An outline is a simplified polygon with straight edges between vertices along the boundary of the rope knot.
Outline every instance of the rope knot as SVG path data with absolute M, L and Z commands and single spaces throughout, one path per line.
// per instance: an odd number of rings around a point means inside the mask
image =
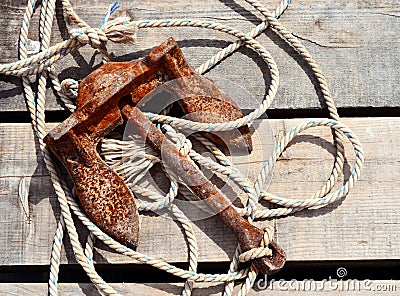
M 91 46 L 96 49 L 100 49 L 103 45 L 104 47 L 108 41 L 106 34 L 102 29 L 89 27 L 83 27 L 83 28 L 71 30 L 71 35 L 77 39 L 81 44 L 87 44 L 91 45 Z
M 274 231 L 272 227 L 271 226 L 267 226 L 263 228 L 264 233 L 263 237 L 260 243 L 260 247 L 254 248 L 242 253 L 239 257 L 239 261 L 242 262 L 246 262 L 251 261 L 258 258 L 266 257 L 266 256 L 270 257 L 273 255 L 272 250 L 268 247 L 272 241 L 273 239 Z
M 80 43 L 85 44 L 90 44 L 93 48 L 98 49 L 105 46 L 109 40 L 116 43 L 129 43 L 133 44 L 136 40 L 136 34 L 137 26 L 136 22 L 130 21 L 129 17 L 120 17 L 106 23 L 100 28 L 85 27 L 71 30 L 71 35 L 76 38 Z

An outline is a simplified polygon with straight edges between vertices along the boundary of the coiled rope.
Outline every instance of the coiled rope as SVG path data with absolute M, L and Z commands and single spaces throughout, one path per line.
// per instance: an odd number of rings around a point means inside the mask
M 346 195 L 360 176 L 362 165 L 364 158 L 361 145 L 356 136 L 348 127 L 341 123 L 325 79 L 319 66 L 296 37 L 280 24 L 278 19 L 288 6 L 291 0 L 282 0 L 272 13 L 257 1 L 245 0 L 266 19 L 247 34 L 233 27 L 209 21 L 185 19 L 143 20 L 135 21 L 122 17 L 109 21 L 110 15 L 118 8 L 116 2 L 110 6 L 99 28 L 92 28 L 76 14 L 68 0 L 61 0 L 64 11 L 78 28 L 71 30 L 69 39 L 52 46 L 50 40 L 56 0 L 42 0 L 40 10 L 40 52 L 28 56 L 28 33 L 31 20 L 37 5 L 36 0 L 28 0 L 20 32 L 18 61 L 0 65 L 0 73 L 22 77 L 25 98 L 30 113 L 34 131 L 59 202 L 62 214 L 58 223 L 53 244 L 49 285 L 49 295 L 57 295 L 58 277 L 63 236 L 66 228 L 77 261 L 85 271 L 101 293 L 108 295 L 121 295 L 101 278 L 95 269 L 93 259 L 94 238 L 99 239 L 116 251 L 143 263 L 151 265 L 186 280 L 182 295 L 191 295 L 194 282 L 210 282 L 221 281 L 226 282 L 224 295 L 232 295 L 235 280 L 244 278 L 245 282 L 239 291 L 239 295 L 246 295 L 255 283 L 257 272 L 252 266 L 246 269 L 238 270 L 238 263 L 271 254 L 268 245 L 273 237 L 273 228 L 266 226 L 262 246 L 244 253 L 237 248 L 228 272 L 224 274 L 203 274 L 197 272 L 198 252 L 197 240 L 193 230 L 192 223 L 173 202 L 179 187 L 177 180 L 170 173 L 170 190 L 166 196 L 135 186 L 134 181 L 141 176 L 133 172 L 130 179 L 132 191 L 148 196 L 153 202 L 140 204 L 139 210 L 143 211 L 163 208 L 167 208 L 182 226 L 188 239 L 189 268 L 185 270 L 128 248 L 117 242 L 104 233 L 89 220 L 76 202 L 71 191 L 60 177 L 57 169 L 43 140 L 45 133 L 45 99 L 46 81 L 49 77 L 52 84 L 67 109 L 73 111 L 75 107 L 72 98 L 76 96 L 77 86 L 75 81 L 68 79 L 60 83 L 52 65 L 73 51 L 88 45 L 100 51 L 104 62 L 109 60 L 106 47 L 107 42 L 126 43 L 133 43 L 138 29 L 147 28 L 188 26 L 216 30 L 235 36 L 238 40 L 220 51 L 200 66 L 197 71 L 201 74 L 216 66 L 219 62 L 243 45 L 252 48 L 264 61 L 272 79 L 266 95 L 259 107 L 243 118 L 229 122 L 214 124 L 205 124 L 157 114 L 146 114 L 150 119 L 161 124 L 163 130 L 182 152 L 209 169 L 227 175 L 242 188 L 248 197 L 248 206 L 236 209 L 239 213 L 247 217 L 251 223 L 254 219 L 276 217 L 290 214 L 303 209 L 325 206 Z M 245 125 L 260 117 L 272 103 L 278 87 L 279 73 L 273 57 L 255 38 L 269 27 L 298 52 L 311 68 L 316 78 L 328 108 L 330 119 L 310 120 L 293 129 L 281 139 L 271 157 L 265 163 L 255 183 L 250 182 L 225 156 L 214 144 L 198 135 L 198 139 L 216 156 L 217 163 L 201 156 L 193 149 L 190 141 L 178 130 L 207 131 L 225 131 Z M 283 151 L 297 135 L 305 130 L 317 126 L 325 126 L 332 129 L 336 148 L 336 156 L 331 174 L 322 188 L 307 199 L 286 198 L 273 195 L 263 190 L 264 183 Z M 344 160 L 344 150 L 343 143 L 346 137 L 353 147 L 356 159 L 352 172 L 345 184 L 336 191 L 332 190 L 343 168 Z M 103 153 L 108 162 L 117 170 L 122 168 L 118 164 L 119 158 L 114 156 L 116 149 L 128 144 L 128 149 L 135 149 L 134 142 L 122 143 L 115 140 L 105 140 L 102 146 Z M 72 216 L 72 211 L 90 232 L 84 247 L 80 242 Z M 146 169 L 159 160 L 148 152 L 141 168 Z M 261 198 L 277 205 L 274 209 L 258 208 Z M 29 77 L 37 74 L 38 92 L 33 91 Z

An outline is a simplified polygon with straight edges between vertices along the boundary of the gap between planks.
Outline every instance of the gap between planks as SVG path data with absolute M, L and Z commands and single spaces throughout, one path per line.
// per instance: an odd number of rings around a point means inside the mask
M 400 220 L 398 213 L 400 207 L 399 196 L 399 162 L 400 156 L 398 135 L 400 127 L 400 118 L 347 118 L 342 120 L 358 135 L 366 153 L 366 162 L 361 178 L 347 198 L 323 209 L 303 212 L 276 221 L 278 243 L 282 245 L 291 261 L 324 260 L 360 260 L 399 259 L 400 234 L 398 227 Z M 1 265 L 36 265 L 47 264 L 50 257 L 51 245 L 59 210 L 48 176 L 32 136 L 30 124 L 0 124 L 0 177 L 0 212 L 1 230 L 0 235 Z M 333 162 L 331 133 L 328 128 L 316 128 L 307 131 L 295 140 L 293 144 L 283 155 L 277 166 L 269 191 L 276 194 L 303 197 L 309 196 L 323 184 L 329 173 Z M 187 246 L 180 227 L 173 221 L 160 217 L 141 216 L 142 221 L 141 240 L 138 251 L 173 262 L 187 262 Z M 236 243 L 234 238 L 215 217 L 195 222 L 195 230 L 199 243 L 200 262 L 226 262 L 232 257 Z M 273 130 L 275 135 L 280 136 L 304 120 L 260 120 L 255 123 L 259 138 L 264 139 Z M 99 242 L 95 252 L 95 260 L 99 263 L 135 263 L 130 259 L 114 253 Z M 241 168 L 249 167 L 249 177 L 254 179 L 260 168 L 263 149 L 274 146 L 269 143 L 256 145 L 249 164 L 241 160 Z M 26 209 L 18 198 L 19 184 L 24 177 L 31 177 L 30 184 L 24 188 L 28 193 L 29 218 L 26 218 Z M 68 242 L 62 259 L 62 263 L 75 262 Z M 346 154 L 350 164 L 354 158 L 350 149 Z M 264 221 L 257 224 L 264 225 L 271 222 Z M 347 164 L 346 173 L 350 172 Z

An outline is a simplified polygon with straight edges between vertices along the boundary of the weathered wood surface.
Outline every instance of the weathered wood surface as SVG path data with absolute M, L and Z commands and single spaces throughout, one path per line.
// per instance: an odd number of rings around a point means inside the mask
M 345 294 L 351 296 L 362 296 L 366 294 L 371 295 L 398 295 L 400 287 L 400 281 L 368 281 L 366 285 L 364 281 L 359 281 L 360 289 L 352 283 L 345 284 L 344 280 L 341 287 L 340 282 L 334 283 L 330 283 L 320 281 L 310 282 L 306 282 L 298 281 L 294 283 L 288 282 L 273 283 L 265 290 L 260 282 L 261 289 L 255 288 L 249 292 L 248 296 L 275 295 L 296 295 L 300 296 L 313 294 L 314 295 L 324 295 L 335 296 Z M 111 286 L 119 292 L 125 295 L 158 296 L 177 295 L 181 295 L 183 283 L 157 283 L 135 284 L 125 283 L 123 284 L 111 284 Z M 47 284 L 0 284 L 0 289 L 6 296 L 17 295 L 46 295 L 47 291 Z M 65 296 L 91 295 L 95 296 L 100 295 L 92 284 L 79 283 L 81 284 L 59 284 L 59 294 Z M 223 285 L 215 283 L 195 283 L 193 296 L 207 295 L 212 296 L 220 295 L 223 291 Z M 240 285 L 236 285 L 234 289 L 235 296 L 239 291 Z
M 294 216 L 279 219 L 276 223 L 278 241 L 287 252 L 289 260 L 353 260 L 376 259 L 399 259 L 400 236 L 398 227 L 400 220 L 398 213 L 400 207 L 399 196 L 399 171 L 400 157 L 398 136 L 400 123 L 400 118 L 350 118 L 344 120 L 359 137 L 364 146 L 366 161 L 361 179 L 345 199 L 323 209 L 300 212 Z M 49 263 L 52 239 L 59 213 L 59 208 L 42 160 L 34 141 L 30 124 L 0 124 L 0 237 L 0 265 L 45 265 Z M 284 154 L 282 159 L 278 162 L 269 191 L 283 196 L 308 197 L 323 184 L 330 172 L 333 161 L 330 130 L 326 128 L 314 128 L 298 138 Z M 142 216 L 141 242 L 138 250 L 151 256 L 160 257 L 173 262 L 187 262 L 187 245 L 179 225 L 173 221 L 160 217 Z M 200 262 L 226 262 L 233 254 L 235 246 L 235 239 L 215 217 L 195 222 L 195 231 L 198 238 L 200 253 Z M 278 137 L 303 120 L 262 120 L 255 123 L 258 135 L 262 140 L 273 129 Z M 107 262 L 111 263 L 132 262 L 130 259 L 116 254 L 98 242 L 95 257 L 96 262 Z M 254 179 L 261 166 L 262 151 L 261 146 L 257 144 L 250 160 L 250 178 Z M 29 216 L 25 215 L 19 192 L 24 192 L 24 187 L 28 194 L 29 204 Z M 62 263 L 74 262 L 70 248 L 67 244 L 67 254 L 63 256 Z M 349 149 L 346 155 L 350 164 L 345 165 L 345 177 L 349 176 L 349 166 L 354 158 Z M 262 221 L 261 225 L 272 222 Z
M 334 99 L 339 107 L 387 107 L 400 106 L 397 99 L 400 92 L 398 80 L 398 69 L 400 65 L 400 40 L 399 35 L 400 25 L 399 18 L 400 4 L 398 0 L 382 1 L 372 1 L 360 0 L 356 1 L 334 0 L 325 1 L 299 0 L 292 3 L 281 18 L 283 24 L 300 38 L 321 66 L 331 87 Z M 187 18 L 205 19 L 233 25 L 244 31 L 249 31 L 259 22 L 260 15 L 246 3 L 230 1 L 203 1 L 193 0 L 189 1 L 177 0 L 164 4 L 156 0 L 141 2 L 120 1 L 120 14 L 127 10 L 136 19 Z M 133 46 L 109 44 L 109 50 L 115 60 L 132 60 L 140 57 L 149 49 L 170 36 L 177 39 L 188 59 L 194 66 L 198 66 L 219 49 L 224 47 L 233 39 L 220 32 L 195 28 L 168 28 L 139 30 L 137 44 Z M 314 89 L 315 80 L 309 69 L 293 50 L 274 33 L 269 32 L 257 38 L 275 57 L 281 73 L 281 86 L 272 108 L 288 109 L 297 108 L 319 108 L 321 103 Z M 255 53 L 247 49 L 241 49 L 209 73 L 210 77 L 219 77 L 230 80 L 246 88 L 259 101 L 265 93 L 265 86 L 269 78 L 264 64 Z M 0 63 L 15 61 L 17 57 L 15 42 L 18 38 L 19 31 L 26 0 L 5 0 L 0 5 L 0 25 L 3 29 L 0 35 Z M 56 69 L 60 79 L 71 78 L 80 79 L 90 72 L 99 62 L 99 58 L 93 58 L 93 50 L 85 46 L 80 53 L 76 53 L 57 64 Z M 20 79 L 0 76 L 0 110 L 26 110 L 22 96 Z M 91 25 L 96 26 L 100 23 L 109 4 L 108 0 L 93 0 L 89 1 L 72 1 L 77 13 Z M 57 19 L 53 28 L 53 44 L 68 37 L 68 30 L 71 26 L 64 23 L 61 6 L 57 3 Z M 256 107 L 257 103 L 247 98 L 239 101 L 242 107 L 247 109 Z M 53 110 L 61 108 L 49 91 L 48 109 Z M 37 29 L 38 17 L 36 13 L 34 23 L 30 32 L 31 39 L 37 40 Z M 263 0 L 266 6 L 273 10 L 278 1 Z

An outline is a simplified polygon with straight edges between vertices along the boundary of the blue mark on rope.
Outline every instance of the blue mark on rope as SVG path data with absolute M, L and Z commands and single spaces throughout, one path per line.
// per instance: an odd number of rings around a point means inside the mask
M 35 1 L 32 2 L 32 7 L 36 6 L 35 5 Z
M 307 122 L 307 125 L 311 125 L 315 124 L 315 121 L 313 120 L 311 120 Z
M 104 17 L 101 23 L 98 27 L 98 28 L 102 28 L 105 24 L 108 19 L 108 17 L 114 13 L 118 8 L 120 8 L 119 4 L 118 6 L 118 1 L 115 1 L 111 6 L 109 9 L 109 10 L 105 16 Z
M 215 279 L 216 277 L 217 279 L 217 275 L 210 275 L 209 278 Z
M 334 125 L 338 124 L 337 123 L 336 121 L 331 121 L 327 124 Z
M 195 273 L 192 271 L 188 271 L 189 275 L 191 276 L 195 276 Z
M 110 14 L 114 13 L 118 8 L 120 8 L 119 4 L 118 6 L 118 1 L 115 1 L 112 6 L 110 10 Z
M 350 138 L 353 138 L 352 134 L 348 132 L 346 132 L 345 135 Z
M 190 19 L 186 19 L 184 20 L 183 21 L 183 22 L 188 23 L 192 22 L 191 21 Z
M 208 25 L 212 25 L 214 23 L 211 21 L 204 21 L 204 23 Z
M 150 20 L 145 20 L 141 21 L 141 23 L 146 24 L 150 23 Z
M 344 187 L 342 187 L 339 189 L 339 192 L 341 195 L 344 191 Z
M 61 50 L 60 55 L 61 57 L 65 56 L 66 52 L 66 49 L 62 49 L 62 52 Z
M 243 38 L 244 40 L 249 41 L 251 39 L 247 36 L 244 36 Z
M 170 23 L 172 21 L 170 19 L 166 19 L 162 22 L 165 23 Z

